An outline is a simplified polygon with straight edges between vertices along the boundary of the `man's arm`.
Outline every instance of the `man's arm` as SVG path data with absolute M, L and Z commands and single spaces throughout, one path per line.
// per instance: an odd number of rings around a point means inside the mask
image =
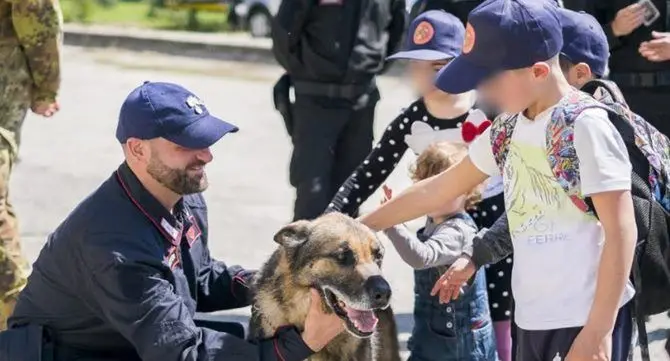
M 393 0 L 391 4 L 391 11 L 392 19 L 388 28 L 389 36 L 387 48 L 387 54 L 391 55 L 398 51 L 401 46 L 407 23 L 407 19 L 406 0 Z
M 245 307 L 251 304 L 253 295 L 250 288 L 251 280 L 256 271 L 246 270 L 239 266 L 228 266 L 223 262 L 211 259 L 208 249 L 206 252 L 206 260 L 207 266 L 201 268 L 198 277 L 198 301 L 197 310 L 200 312 L 211 312 Z
M 12 19 L 14 28 L 20 44 L 25 54 L 32 77 L 33 83 L 33 91 L 32 100 L 33 104 L 42 102 L 49 103 L 55 102 L 60 84 L 60 58 L 62 35 L 62 14 L 57 0 L 9 0 L 12 4 Z
M 307 17 L 311 8 L 313 0 L 288 0 L 282 1 L 272 23 L 272 37 L 273 43 L 272 48 L 275 58 L 282 67 L 290 74 L 292 69 L 301 66 L 299 59 L 293 53 L 302 35 L 302 31 L 307 21 Z
M 284 329 L 273 339 L 260 341 L 257 346 L 231 335 L 196 327 L 182 298 L 173 293 L 173 285 L 163 277 L 170 272 L 166 266 L 150 256 L 151 252 L 138 250 L 138 240 L 127 235 L 103 235 L 90 235 L 97 241 L 83 243 L 79 261 L 82 265 L 86 296 L 92 309 L 130 342 L 132 343 L 141 359 L 148 361 L 183 360 L 197 361 L 229 359 L 233 360 L 284 361 L 302 361 L 313 353 L 296 330 L 292 328 Z M 129 251 L 120 253 L 121 249 Z
M 513 253 L 513 246 L 506 213 L 503 213 L 489 229 L 483 229 L 477 234 L 473 240 L 473 246 L 471 250 L 464 251 L 464 253 L 470 257 L 476 269 L 486 265 L 496 263 Z

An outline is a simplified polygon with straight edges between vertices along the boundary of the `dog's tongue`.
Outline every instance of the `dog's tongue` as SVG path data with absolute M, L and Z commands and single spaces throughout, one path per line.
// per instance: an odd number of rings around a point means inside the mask
M 351 308 L 347 306 L 345 309 L 347 313 L 348 318 L 355 324 L 359 331 L 367 333 L 373 332 L 378 322 L 377 318 L 373 311 L 369 310 L 358 310 Z

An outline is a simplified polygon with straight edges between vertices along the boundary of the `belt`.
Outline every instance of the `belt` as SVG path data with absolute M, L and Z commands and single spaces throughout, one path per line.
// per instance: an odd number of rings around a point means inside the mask
M 616 83 L 619 87 L 643 87 L 641 88 L 670 86 L 670 71 L 660 71 L 658 72 L 634 73 L 618 73 L 610 75 L 610 79 Z
M 375 84 L 374 80 L 369 83 L 363 84 L 340 84 L 324 83 L 305 81 L 294 81 L 294 87 L 296 94 L 301 94 L 323 96 L 330 98 L 335 98 L 356 99 L 374 88 Z

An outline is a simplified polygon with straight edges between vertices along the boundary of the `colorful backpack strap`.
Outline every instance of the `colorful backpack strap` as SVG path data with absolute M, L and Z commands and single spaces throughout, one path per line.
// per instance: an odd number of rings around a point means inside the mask
M 509 115 L 511 114 L 501 114 L 495 119 L 491 125 L 491 131 L 490 138 L 492 150 L 496 163 L 502 175 L 504 169 L 505 163 L 509 149 L 511 139 L 517 120 L 517 114 Z
M 574 127 L 575 121 L 584 110 L 592 108 L 599 108 L 610 111 L 605 105 L 600 103 L 587 94 L 579 91 L 575 91 L 563 99 L 554 110 L 547 128 L 546 138 L 547 150 L 547 155 L 550 167 L 558 182 L 565 191 L 574 205 L 585 213 L 595 216 L 595 211 L 589 201 L 584 198 L 581 192 L 579 163 L 574 145 Z
M 593 80 L 582 86 L 582 91 L 593 95 L 595 99 L 606 105 L 621 117 L 629 122 L 633 128 L 634 143 L 650 164 L 648 179 L 654 197 L 666 210 L 670 212 L 670 139 L 661 133 L 644 119 L 630 110 L 622 93 L 615 83 L 605 80 Z

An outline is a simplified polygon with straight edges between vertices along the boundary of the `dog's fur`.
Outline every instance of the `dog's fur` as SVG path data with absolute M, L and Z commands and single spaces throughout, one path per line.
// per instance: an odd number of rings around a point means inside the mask
M 381 277 L 382 245 L 368 228 L 351 218 L 338 213 L 329 213 L 313 221 L 297 221 L 283 228 L 273 238 L 280 246 L 258 273 L 254 281 L 255 296 L 250 323 L 250 337 L 260 339 L 272 337 L 280 326 L 294 325 L 302 332 L 310 304 L 310 287 L 320 291 L 323 310 L 330 313 L 336 311 L 327 297 L 337 294 L 337 299 L 344 299 L 347 303 L 361 309 L 374 309 L 379 321 L 373 335 L 354 335 L 356 328 L 350 322 L 345 332 L 338 336 L 325 348 L 311 357 L 309 361 L 400 361 L 395 321 L 387 297 L 374 299 L 366 282 L 371 279 L 377 286 L 388 287 L 388 283 Z M 344 320 L 348 318 L 337 313 Z

